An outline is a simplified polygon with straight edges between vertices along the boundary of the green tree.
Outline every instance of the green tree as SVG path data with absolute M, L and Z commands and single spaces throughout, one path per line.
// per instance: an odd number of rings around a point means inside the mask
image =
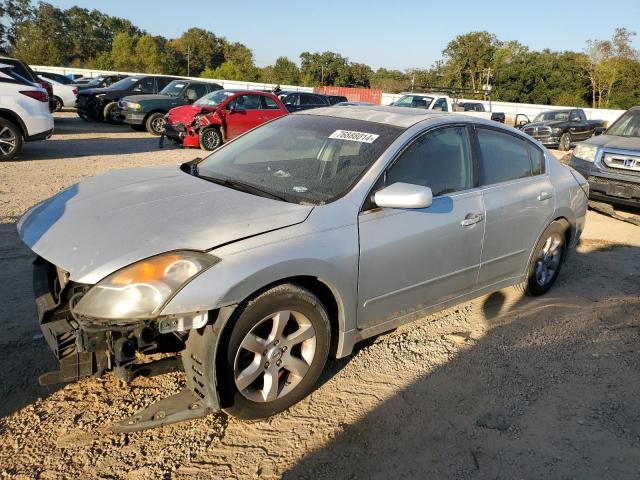
M 308 86 L 317 85 L 325 85 L 348 86 L 351 78 L 349 70 L 349 60 L 337 53 L 327 51 L 314 53 L 306 52 L 300 53 L 301 65 L 301 77 L 304 84 Z
M 277 58 L 272 68 L 272 76 L 269 83 L 274 83 L 290 85 L 297 85 L 300 81 L 300 70 L 294 62 L 286 57 L 282 56 Z
M 135 51 L 138 40 L 138 37 L 124 32 L 122 32 L 115 35 L 111 52 L 111 61 L 114 68 L 120 71 L 135 71 L 138 66 Z
M 492 66 L 495 54 L 497 50 L 501 45 L 496 36 L 485 31 L 479 32 L 471 32 L 457 37 L 449 42 L 447 46 L 442 52 L 447 61 L 446 67 L 449 71 L 449 75 L 459 80 L 459 86 L 471 88 L 478 91 L 482 85 L 482 78 L 487 69 Z
M 223 51 L 223 40 L 219 38 L 212 32 L 198 28 L 190 28 L 178 38 L 171 41 L 172 47 L 184 57 L 188 66 L 188 73 L 192 76 L 199 76 L 206 69 L 213 70 L 223 63 L 225 59 Z
M 10 51 L 15 45 L 18 29 L 21 24 L 35 20 L 35 10 L 32 5 L 31 0 L 5 0 L 3 7 L 3 18 L 6 22 L 5 37 L 2 39 L 6 50 Z
M 155 38 L 147 34 L 140 37 L 137 41 L 135 47 L 135 61 L 136 69 L 148 73 L 163 73 L 162 56 L 161 48 L 162 40 Z
M 240 65 L 232 61 L 228 61 L 223 63 L 218 67 L 214 69 L 208 68 L 203 71 L 201 76 L 204 78 L 220 79 L 225 80 L 245 80 L 243 70 Z
M 12 52 L 14 56 L 29 64 L 40 65 L 59 65 L 63 63 L 64 55 L 55 42 L 51 42 L 46 36 L 44 32 L 33 22 L 25 22 L 19 26 L 16 35 L 16 42 Z

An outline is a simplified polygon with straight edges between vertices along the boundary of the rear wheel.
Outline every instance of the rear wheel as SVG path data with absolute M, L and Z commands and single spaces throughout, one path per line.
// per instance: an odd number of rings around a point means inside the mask
M 327 312 L 317 297 L 307 290 L 292 284 L 282 284 L 266 291 L 254 299 L 239 306 L 231 321 L 235 320 L 222 349 L 218 364 L 221 392 L 230 392 L 225 411 L 236 418 L 255 419 L 264 418 L 285 410 L 302 399 L 312 390 L 324 367 L 328 356 L 330 341 L 330 327 Z
M 524 293 L 531 296 L 538 296 L 547 292 L 554 284 L 559 274 L 561 267 L 566 255 L 566 235 L 567 225 L 562 222 L 554 221 L 549 226 L 542 235 L 534 251 L 525 282 L 522 286 Z
M 22 145 L 22 133 L 16 124 L 4 118 L 0 118 L 0 161 L 7 161 L 12 159 L 21 152 Z
M 564 133 L 561 137 L 560 139 L 559 146 L 559 150 L 563 151 L 567 151 L 570 149 L 571 143 L 570 135 L 568 133 Z
M 158 136 L 162 134 L 164 130 L 165 126 L 165 116 L 162 112 L 157 112 L 149 115 L 147 118 L 145 123 L 147 131 L 152 134 Z
M 56 96 L 54 99 L 55 104 L 54 109 L 55 112 L 61 111 L 64 105 L 62 99 Z
M 201 130 L 199 133 L 199 137 L 200 145 L 201 149 L 210 151 L 215 149 L 219 147 L 222 143 L 222 136 L 220 130 L 216 128 L 211 127 Z

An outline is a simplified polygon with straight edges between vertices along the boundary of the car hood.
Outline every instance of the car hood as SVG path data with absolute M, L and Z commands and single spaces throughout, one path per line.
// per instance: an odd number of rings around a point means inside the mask
M 605 134 L 593 137 L 582 143 L 586 143 L 612 149 L 640 150 L 640 137 L 626 137 Z
M 168 119 L 171 124 L 174 124 L 178 122 L 184 125 L 189 125 L 192 121 L 196 115 L 202 111 L 211 112 L 215 111 L 215 107 L 207 107 L 192 105 L 183 105 L 185 106 L 176 107 L 168 111 Z
M 235 190 L 194 177 L 180 170 L 178 166 L 116 170 L 84 181 L 35 206 L 18 221 L 18 230 L 21 240 L 37 254 L 70 273 L 70 278 L 76 282 L 93 284 L 116 270 L 142 259 L 165 252 L 179 249 L 206 250 L 234 241 L 303 222 L 314 207 L 283 202 L 253 195 Z
M 540 126 L 544 126 L 553 127 L 565 124 L 567 123 L 566 121 L 550 120 L 549 121 L 531 122 L 533 123 L 526 124 L 523 128 L 535 127 Z
M 178 100 L 178 97 L 172 97 L 168 95 L 160 94 L 142 94 L 138 95 L 132 95 L 124 97 L 123 100 L 133 101 L 137 102 L 165 100 Z

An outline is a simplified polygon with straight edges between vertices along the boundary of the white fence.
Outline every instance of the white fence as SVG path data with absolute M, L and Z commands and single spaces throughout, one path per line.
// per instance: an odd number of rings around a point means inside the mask
M 523 114 L 528 116 L 530 120 L 543 111 L 574 108 L 570 106 L 555 106 L 491 101 L 491 111 L 506 113 L 507 123 L 513 124 L 517 114 Z M 59 73 L 64 75 L 73 74 L 80 74 L 86 77 L 94 77 L 105 74 L 140 75 L 140 73 L 132 72 L 118 72 L 102 70 L 65 67 L 39 66 L 31 65 L 32 70 L 46 72 Z M 264 83 L 233 81 L 218 79 L 196 79 L 207 80 L 220 84 L 227 89 L 270 90 L 277 85 Z M 588 119 L 600 119 L 605 121 L 608 126 L 622 114 L 625 110 L 583 108 Z M 381 105 L 387 105 L 400 98 L 401 94 L 382 93 Z M 281 85 L 281 90 L 313 91 L 313 87 L 307 87 L 291 85 Z M 489 101 L 467 100 L 484 104 L 486 109 L 489 110 Z M 195 78 L 197 77 L 179 77 L 183 78 Z

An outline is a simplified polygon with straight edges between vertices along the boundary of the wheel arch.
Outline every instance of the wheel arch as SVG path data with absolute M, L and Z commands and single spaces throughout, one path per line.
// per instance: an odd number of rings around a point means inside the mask
M 26 139 L 28 136 L 27 130 L 25 125 L 21 118 L 16 113 L 6 109 L 0 109 L 0 117 L 10 121 L 15 124 L 20 130 L 22 134 L 23 139 Z

